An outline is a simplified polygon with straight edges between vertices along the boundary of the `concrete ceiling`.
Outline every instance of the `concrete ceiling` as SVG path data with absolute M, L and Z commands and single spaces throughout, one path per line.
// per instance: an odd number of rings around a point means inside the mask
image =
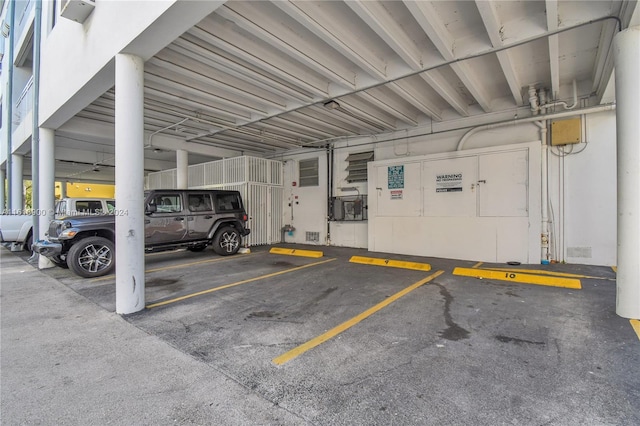
M 622 29 L 628 24 L 637 3 L 617 0 L 597 1 L 348 1 L 229 1 L 145 63 L 145 131 L 180 138 L 198 146 L 223 148 L 229 153 L 267 156 L 293 149 L 321 146 L 330 141 L 445 123 L 481 122 L 508 112 L 528 111 L 528 88 L 546 89 L 551 99 L 573 100 L 573 80 L 582 106 L 603 103 L 613 70 L 612 41 L 620 22 L 605 17 L 620 17 Z M 57 146 L 71 150 L 84 150 L 100 164 L 112 165 L 115 89 L 110 89 L 57 131 Z M 147 149 L 146 154 L 150 170 L 174 167 L 175 155 L 170 151 Z M 190 155 L 190 164 L 212 159 L 198 154 Z M 104 130 L 87 132 L 88 128 Z

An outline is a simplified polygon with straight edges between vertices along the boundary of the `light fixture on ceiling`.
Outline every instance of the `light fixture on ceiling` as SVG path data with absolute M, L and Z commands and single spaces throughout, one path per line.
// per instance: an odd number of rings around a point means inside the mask
M 327 101 L 329 102 L 324 103 L 324 107 L 328 109 L 333 110 L 338 109 L 340 106 L 338 102 L 334 100 Z

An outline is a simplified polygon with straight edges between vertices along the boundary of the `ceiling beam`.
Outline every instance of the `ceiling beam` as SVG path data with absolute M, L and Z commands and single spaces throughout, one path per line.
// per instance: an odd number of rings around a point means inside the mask
M 262 14 L 250 17 L 249 14 L 254 13 L 255 5 L 247 4 L 240 2 L 231 2 L 217 10 L 216 14 L 235 23 L 239 27 L 324 77 L 334 84 L 353 90 L 355 89 L 355 74 L 341 66 L 338 62 L 326 57 L 322 57 L 298 34 L 282 23 L 271 19 L 268 15 Z
M 335 24 L 335 21 L 313 2 L 296 2 L 286 1 L 276 1 L 272 3 L 314 34 L 324 42 L 360 68 L 370 76 L 379 81 L 386 81 L 388 77 L 386 62 L 372 53 L 360 40 L 354 38 L 347 29 Z M 360 83 L 362 77 L 356 77 L 356 84 Z
M 501 30 L 502 26 L 499 19 L 495 2 L 490 0 L 476 0 L 476 5 L 486 29 L 488 35 L 493 47 L 498 48 L 503 47 L 504 43 L 501 36 Z M 521 91 L 522 85 L 516 73 L 510 54 L 508 50 L 504 50 L 496 53 L 498 60 L 515 102 L 519 106 L 523 105 L 524 101 Z
M 393 96 L 389 96 L 382 93 L 380 88 L 375 89 L 371 89 L 365 92 L 361 92 L 356 95 L 370 103 L 400 121 L 411 126 L 415 126 L 418 124 L 417 117 L 413 116 L 410 111 L 399 102 L 393 99 Z M 395 91 L 391 93 L 395 96 Z
M 312 102 L 313 98 L 310 94 L 293 87 L 286 85 L 275 79 L 268 77 L 249 66 L 243 66 L 239 63 L 231 60 L 192 41 L 193 37 L 189 34 L 185 34 L 182 38 L 176 40 L 167 48 L 184 56 L 200 62 L 213 68 L 245 82 L 250 83 L 264 90 L 275 92 L 279 96 L 285 98 L 293 98 L 302 103 Z
M 233 85 L 241 86 L 237 81 L 230 81 L 230 79 L 214 78 L 213 75 L 222 75 L 217 73 L 211 73 L 211 68 L 208 69 L 209 75 L 205 74 L 206 70 L 198 70 L 199 64 L 185 58 L 181 60 L 170 55 L 163 58 L 156 57 L 147 62 L 146 66 L 149 64 L 157 66 L 193 80 L 205 84 L 209 87 L 242 98 L 246 99 L 247 103 L 258 104 L 262 106 L 264 110 L 271 108 L 276 111 L 282 111 L 286 106 L 286 101 L 282 99 L 275 100 L 267 98 L 266 93 L 252 85 L 242 83 L 243 89 Z
M 406 35 L 401 25 L 389 14 L 381 3 L 377 1 L 350 0 L 344 3 L 353 10 L 388 46 L 392 48 L 397 55 L 413 70 L 419 70 L 423 68 L 421 54 L 414 41 Z
M 426 82 L 450 105 L 460 114 L 465 117 L 469 115 L 467 102 L 446 79 L 439 70 L 436 69 L 420 74 L 420 77 Z M 441 112 L 436 115 L 431 117 L 441 122 Z
M 269 52 L 260 52 L 258 47 L 254 47 L 251 43 L 234 34 L 229 35 L 230 41 L 219 37 L 228 35 L 219 26 L 213 25 L 212 31 L 216 36 L 202 28 L 197 26 L 192 28 L 188 33 L 242 60 L 291 84 L 309 92 L 321 98 L 329 97 L 328 88 L 320 82 L 308 78 L 306 80 L 297 76 L 295 64 L 290 64 L 294 69 L 285 69 L 286 67 L 277 67 L 272 63 Z M 211 24 L 205 20 L 199 25 Z
M 266 116 L 268 112 L 246 105 L 238 104 L 233 101 L 203 90 L 201 87 L 194 87 L 187 85 L 182 81 L 175 80 L 166 75 L 160 75 L 159 70 L 152 69 L 151 67 L 147 67 L 145 74 L 145 85 L 154 88 L 166 88 L 174 90 L 176 94 L 182 94 L 187 96 L 191 99 L 201 100 L 213 106 L 217 109 L 225 109 L 228 115 L 232 116 L 237 115 L 237 119 L 250 119 L 252 115 Z M 159 74 L 151 74 L 156 71 Z
M 548 38 L 550 69 L 552 97 L 554 99 L 558 99 L 560 86 L 559 67 L 559 35 L 553 35 Z M 545 0 L 547 28 L 550 31 L 554 31 L 558 29 L 558 5 L 557 0 Z
M 454 51 L 455 41 L 445 26 L 438 18 L 438 14 L 431 2 L 421 1 L 414 1 L 404 0 L 406 6 L 420 26 L 446 61 L 451 61 L 455 59 Z M 450 65 L 453 70 L 481 107 L 486 112 L 491 112 L 490 101 L 489 95 L 480 83 L 474 72 L 466 62 L 457 62 Z

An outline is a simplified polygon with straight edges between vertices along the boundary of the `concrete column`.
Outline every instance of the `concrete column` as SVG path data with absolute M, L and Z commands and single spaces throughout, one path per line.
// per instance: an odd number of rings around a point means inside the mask
M 0 170 L 0 211 L 1 211 L 5 210 L 6 206 L 6 201 L 5 184 L 6 175 L 5 170 L 1 169 Z
M 120 214 L 116 215 L 116 312 L 120 314 L 130 314 L 145 308 L 144 267 L 144 157 L 143 77 L 144 63 L 141 58 L 130 54 L 117 54 L 116 59 L 115 84 L 116 89 L 115 110 L 115 163 L 116 205 Z
M 188 151 L 180 149 L 176 151 L 177 177 L 177 189 L 188 189 Z
M 55 211 L 55 152 L 55 132 L 53 129 L 39 128 L 39 148 L 40 152 L 39 161 L 39 213 L 37 211 L 39 223 L 39 236 L 34 236 L 34 240 L 43 240 L 48 229 L 50 221 L 54 219 Z M 55 266 L 46 256 L 39 256 L 38 265 L 40 269 L 50 268 Z
M 11 154 L 12 167 L 11 174 L 10 203 L 11 209 L 15 211 L 24 210 L 24 195 L 23 172 L 23 167 L 24 159 L 23 155 L 17 154 Z
M 634 26 L 615 35 L 614 41 L 616 92 L 617 166 L 617 281 L 616 313 L 622 317 L 640 319 L 640 263 L 637 258 L 640 251 L 640 78 L 640 26 Z
M 66 180 L 60 182 L 60 198 L 66 198 L 67 196 L 67 182 Z

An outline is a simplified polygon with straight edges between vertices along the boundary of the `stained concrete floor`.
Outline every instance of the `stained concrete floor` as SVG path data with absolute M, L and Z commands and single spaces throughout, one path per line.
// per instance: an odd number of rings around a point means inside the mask
M 168 252 L 146 256 L 146 310 L 123 318 L 115 314 L 115 278 L 81 279 L 64 269 L 37 271 L 21 257 L 2 250 L 2 424 L 90 424 L 150 424 L 196 424 L 439 425 L 443 424 L 590 425 L 640 425 L 640 340 L 628 320 L 615 315 L 615 272 L 609 267 L 574 265 L 522 265 L 516 268 L 581 275 L 581 290 L 452 275 L 454 267 L 515 268 L 507 265 L 478 265 L 469 261 L 384 254 L 346 248 L 286 246 L 299 249 L 323 250 L 322 259 L 271 254 L 268 247 L 253 248 L 251 254 L 221 258 L 212 253 Z M 92 379 L 84 384 L 81 374 L 70 383 L 56 374 L 58 357 L 60 365 L 71 358 L 75 369 L 93 377 L 115 377 L 112 390 L 132 395 L 133 399 L 101 398 L 110 386 Z M 418 271 L 348 262 L 352 255 L 428 263 L 432 271 Z M 68 321 L 64 337 L 59 346 L 50 329 Z M 77 355 L 88 347 L 96 350 L 91 359 Z M 28 299 L 42 292 L 43 304 Z M 136 389 L 145 397 L 135 401 Z M 33 360 L 24 353 L 40 353 Z M 53 401 L 45 401 L 51 393 L 57 394 Z M 20 379 L 28 369 L 30 380 Z M 82 313 L 74 319 L 76 305 Z M 136 409 L 145 416 L 136 419 Z M 27 327 L 28 338 L 20 338 Z

